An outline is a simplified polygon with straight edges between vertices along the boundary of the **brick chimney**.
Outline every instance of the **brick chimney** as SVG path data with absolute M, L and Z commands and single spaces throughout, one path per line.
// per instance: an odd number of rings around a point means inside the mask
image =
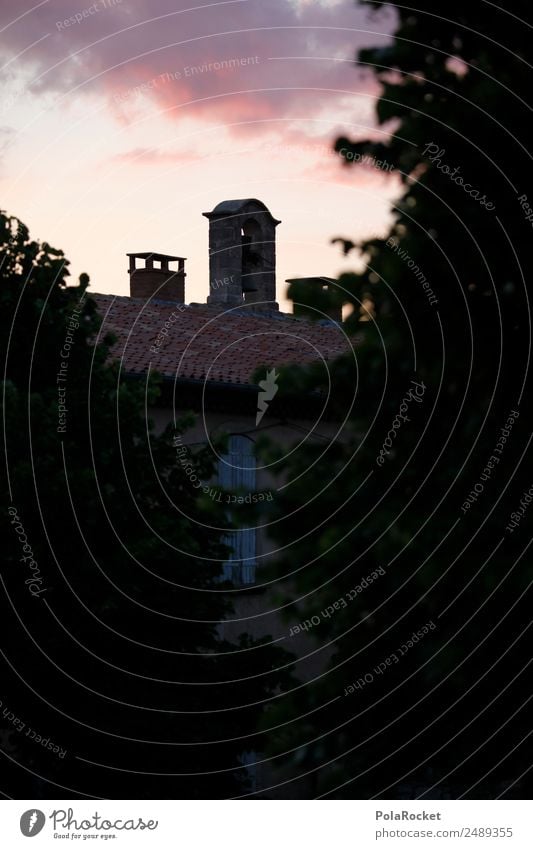
M 304 287 L 314 293 L 316 304 L 316 310 L 310 310 L 296 300 L 293 304 L 293 313 L 295 316 L 310 317 L 316 320 L 320 318 L 320 309 L 330 318 L 334 321 L 340 324 L 342 323 L 342 306 L 339 302 L 331 304 L 329 298 L 329 294 L 336 291 L 337 283 L 337 279 L 326 277 L 303 277 L 301 278 L 290 278 L 285 281 L 290 285 L 295 284 L 295 286 Z
M 142 253 L 128 253 L 129 261 L 130 289 L 130 296 L 147 300 L 151 298 L 181 303 L 185 302 L 185 258 L 157 253 L 144 252 Z M 178 262 L 177 268 L 170 268 L 169 265 Z M 138 262 L 142 263 L 139 267 Z

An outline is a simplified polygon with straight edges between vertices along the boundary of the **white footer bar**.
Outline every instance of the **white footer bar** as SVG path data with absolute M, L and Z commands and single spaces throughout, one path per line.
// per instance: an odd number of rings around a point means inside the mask
M 533 845 L 533 827 L 531 823 L 531 803 L 526 801 L 295 801 L 171 801 L 167 800 L 75 801 L 6 801 L 0 802 L 0 823 L 1 845 L 7 847 L 29 846 L 42 847 L 68 844 L 127 847 L 160 847 L 164 849 L 278 849 L 364 849 L 377 846 L 416 849 L 455 847 L 499 847 L 505 849 L 530 849 Z

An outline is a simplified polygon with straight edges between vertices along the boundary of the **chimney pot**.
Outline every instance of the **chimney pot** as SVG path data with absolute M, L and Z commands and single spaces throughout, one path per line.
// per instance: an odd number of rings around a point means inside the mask
M 155 299 L 184 303 L 185 299 L 185 258 L 152 252 L 142 252 L 140 253 L 128 253 L 129 261 L 130 289 L 130 296 L 146 300 Z M 169 268 L 169 263 L 178 262 L 178 269 Z M 143 261 L 143 265 L 138 268 L 138 261 Z M 154 267 L 154 262 L 158 263 L 158 267 Z

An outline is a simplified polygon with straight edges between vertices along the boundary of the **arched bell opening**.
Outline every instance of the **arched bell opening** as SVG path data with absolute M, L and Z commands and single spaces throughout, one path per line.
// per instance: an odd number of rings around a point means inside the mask
M 243 223 L 241 230 L 242 254 L 242 289 L 244 294 L 251 292 L 255 292 L 259 289 L 257 276 L 262 266 L 261 241 L 261 227 L 255 219 L 251 218 Z

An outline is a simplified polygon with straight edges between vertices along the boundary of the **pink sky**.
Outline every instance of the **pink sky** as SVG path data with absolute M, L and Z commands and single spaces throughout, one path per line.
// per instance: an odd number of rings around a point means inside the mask
M 126 252 L 154 250 L 188 257 L 186 301 L 205 301 L 208 288 L 207 220 L 201 215 L 225 198 L 258 197 L 282 223 L 278 228 L 278 294 L 282 307 L 285 278 L 308 275 L 334 276 L 357 263 L 354 256 L 344 259 L 330 240 L 338 234 L 352 238 L 385 232 L 391 200 L 399 193 L 397 181 L 375 167 L 344 168 L 330 149 L 339 132 L 357 138 L 374 131 L 373 107 L 377 91 L 371 78 L 353 66 L 357 48 L 385 43 L 392 27 L 390 14 L 373 15 L 350 0 L 234 0 L 207 4 L 194 0 L 80 0 L 53 0 L 31 4 L 24 0 L 3 0 L 0 11 L 2 86 L 0 121 L 2 207 L 27 223 L 33 235 L 63 249 L 70 260 L 72 274 L 89 273 L 93 292 L 128 294 Z

